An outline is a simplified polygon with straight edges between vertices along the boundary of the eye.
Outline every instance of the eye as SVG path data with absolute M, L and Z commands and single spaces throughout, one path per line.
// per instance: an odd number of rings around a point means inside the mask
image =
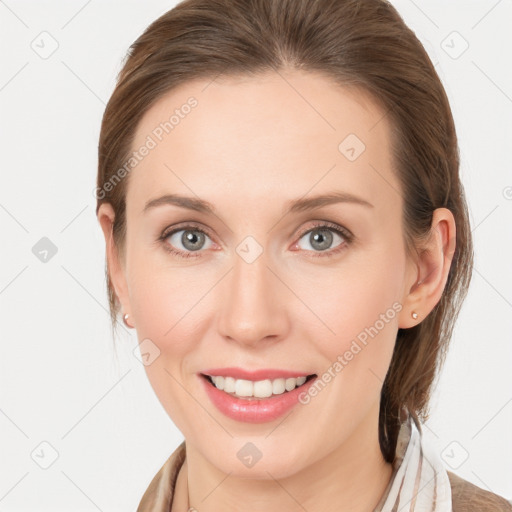
M 193 254 L 199 252 L 202 249 L 207 249 L 211 247 L 211 240 L 207 233 L 198 227 L 192 226 L 186 226 L 164 231 L 160 238 L 166 250 L 181 257 L 194 257 L 200 254 Z M 205 241 L 210 243 L 205 243 Z
M 352 235 L 345 229 L 340 226 L 333 224 L 332 223 L 318 223 L 312 228 L 301 234 L 300 241 L 295 245 L 302 249 L 324 254 L 315 254 L 312 256 L 330 256 L 336 254 L 347 247 L 352 242 Z M 333 245 L 336 241 L 340 242 L 331 251 Z M 306 240 L 306 244 L 301 244 L 302 239 Z M 306 246 L 309 245 L 312 249 Z
M 352 242 L 353 236 L 348 230 L 336 224 L 329 223 L 325 222 L 318 222 L 311 228 L 301 234 L 299 240 L 294 246 L 312 253 L 311 256 L 316 257 L 328 257 L 333 256 L 347 248 Z M 158 239 L 163 245 L 164 249 L 172 254 L 182 258 L 199 257 L 203 249 L 207 249 L 212 248 L 213 243 L 208 233 L 201 228 L 190 224 L 184 226 L 166 229 Z M 307 246 L 308 243 L 312 249 L 303 246 L 301 242 L 304 237 Z M 331 247 L 334 242 L 340 242 L 332 249 Z

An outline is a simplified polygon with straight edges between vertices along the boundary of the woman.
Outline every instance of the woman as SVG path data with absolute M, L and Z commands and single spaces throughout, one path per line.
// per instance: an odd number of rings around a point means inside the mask
M 445 470 L 440 456 L 427 445 L 421 433 L 433 380 L 443 360 L 457 315 L 471 279 L 472 241 L 459 167 L 456 133 L 446 94 L 425 50 L 391 5 L 381 0 L 185 0 L 153 23 L 132 46 L 105 112 L 100 136 L 97 213 L 107 244 L 107 277 L 113 329 L 120 311 L 127 326 L 136 329 L 146 373 L 162 405 L 186 438 L 152 480 L 140 503 L 138 511 L 288 510 L 385 511 L 512 510 L 505 498 L 483 490 Z

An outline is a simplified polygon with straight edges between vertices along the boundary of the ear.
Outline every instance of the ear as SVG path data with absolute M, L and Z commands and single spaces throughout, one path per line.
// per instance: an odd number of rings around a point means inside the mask
M 439 208 L 434 211 L 429 238 L 419 249 L 419 256 L 414 265 L 414 269 L 409 275 L 402 303 L 403 307 L 399 317 L 399 328 L 410 328 L 421 322 L 433 309 L 440 300 L 446 284 L 456 245 L 456 226 L 452 212 L 446 208 Z M 413 311 L 419 315 L 415 320 L 411 315 Z
M 106 253 L 108 273 L 111 284 L 120 303 L 122 314 L 127 313 L 131 315 L 127 283 L 126 282 L 124 258 L 120 254 L 114 242 L 113 233 L 113 226 L 115 215 L 112 205 L 109 203 L 104 203 L 99 206 L 97 216 L 105 238 L 106 246 Z

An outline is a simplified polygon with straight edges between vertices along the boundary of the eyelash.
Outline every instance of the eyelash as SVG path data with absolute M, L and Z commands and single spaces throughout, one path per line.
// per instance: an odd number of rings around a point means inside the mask
M 325 228 L 334 232 L 342 237 L 344 241 L 336 249 L 325 251 L 307 251 L 313 253 L 311 257 L 323 257 L 328 258 L 336 255 L 347 248 L 353 242 L 354 237 L 350 231 L 336 224 L 325 221 L 317 221 L 310 227 L 298 234 L 298 241 L 306 234 L 319 228 Z M 177 232 L 182 231 L 197 231 L 202 233 L 211 238 L 209 233 L 200 227 L 192 224 L 188 224 L 171 230 L 166 229 L 157 240 L 163 244 L 163 249 L 172 254 L 182 258 L 199 257 L 200 255 L 190 251 L 185 252 L 174 249 L 170 244 L 166 243 L 167 238 Z

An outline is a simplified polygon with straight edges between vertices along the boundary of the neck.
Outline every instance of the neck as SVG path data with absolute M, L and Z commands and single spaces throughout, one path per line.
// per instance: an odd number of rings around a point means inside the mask
M 286 510 L 321 510 L 325 512 L 365 512 L 375 509 L 388 485 L 392 475 L 392 466 L 383 459 L 378 440 L 378 414 L 371 414 L 363 423 L 357 426 L 352 436 L 326 456 L 292 474 L 286 478 L 276 479 L 269 474 L 269 478 L 261 479 L 240 478 L 222 472 L 201 455 L 194 445 L 186 445 L 187 457 L 181 469 L 177 480 L 172 508 L 172 512 L 186 511 L 191 507 L 202 512 L 211 512 L 221 510 L 228 512 L 240 511 L 253 512 L 264 510 L 271 512 Z

